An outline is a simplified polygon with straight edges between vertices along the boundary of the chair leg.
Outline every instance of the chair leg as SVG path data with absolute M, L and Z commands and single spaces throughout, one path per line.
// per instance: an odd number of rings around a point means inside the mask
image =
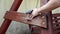
M 5 34 L 5 33 L 7 30 L 11 22 L 11 20 L 7 19 L 5 19 L 0 29 L 0 34 Z M 22 1 L 23 0 L 15 0 L 10 10 L 8 11 L 17 11 L 17 10 L 19 7 Z

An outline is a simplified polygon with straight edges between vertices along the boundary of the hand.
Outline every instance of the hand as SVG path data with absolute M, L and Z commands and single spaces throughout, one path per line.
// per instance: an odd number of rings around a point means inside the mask
M 27 11 L 26 14 L 31 14 L 27 20 L 31 20 L 36 16 L 39 14 L 38 11 L 38 9 L 33 9 L 31 12 L 31 9 L 28 13 Z
M 39 13 L 37 12 L 39 12 L 37 8 L 35 9 L 33 9 L 32 16 L 32 18 L 38 15 Z
M 28 10 L 30 11 L 26 12 L 26 14 L 30 14 L 28 18 L 25 19 L 30 20 L 31 20 L 36 16 L 38 15 L 37 9 L 32 9 L 34 10 Z

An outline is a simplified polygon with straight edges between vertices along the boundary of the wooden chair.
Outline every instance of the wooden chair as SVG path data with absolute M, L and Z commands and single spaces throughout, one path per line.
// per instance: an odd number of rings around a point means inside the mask
M 9 26 L 12 20 L 20 22 L 27 24 L 29 24 L 29 26 L 31 33 L 29 34 L 60 34 L 60 22 L 58 21 L 60 18 L 59 19 L 60 14 L 52 14 L 52 12 L 43 13 L 40 15 L 31 20 L 26 20 L 31 18 L 29 18 L 30 14 L 22 13 L 20 13 L 16 12 L 18 8 L 22 1 L 23 0 L 15 0 L 10 10 L 6 12 L 5 16 L 4 17 L 5 19 L 0 29 L 0 34 L 5 34 L 5 33 Z M 41 0 L 41 6 L 47 3 L 48 0 Z M 13 18 L 13 16 L 14 16 L 14 17 Z

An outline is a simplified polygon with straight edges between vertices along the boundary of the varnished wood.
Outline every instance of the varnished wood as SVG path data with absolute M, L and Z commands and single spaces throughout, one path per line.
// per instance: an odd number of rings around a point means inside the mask
M 11 20 L 7 19 L 5 19 L 2 24 L 0 30 L 0 34 L 5 34 L 5 33 L 7 30 L 11 22 Z M 22 2 L 22 0 L 14 0 L 14 2 L 12 6 L 9 11 L 17 11 Z
M 16 21 L 29 24 L 40 26 L 40 27 L 47 28 L 47 23 L 46 25 L 47 21 L 46 23 L 47 19 L 45 17 L 47 16 L 36 16 L 38 17 L 31 19 L 33 20 L 26 20 L 31 18 L 29 18 L 30 14 L 20 13 L 13 11 L 10 12 L 8 12 L 6 13 L 4 18 L 7 19 Z
M 59 17 L 60 15 L 60 13 L 55 13 L 57 14 L 54 14 L 51 16 L 55 17 Z
M 57 13 L 52 15 L 53 19 L 53 24 L 54 34 L 60 34 L 60 24 L 59 26 L 60 22 L 60 13 Z
M 46 4 L 49 0 L 40 0 L 40 6 L 42 6 Z M 40 33 L 41 34 L 48 34 L 48 31 L 45 29 L 41 28 Z
M 9 12 L 6 12 L 6 14 L 5 15 L 4 18 L 5 18 L 5 21 L 3 23 L 0 29 L 0 34 L 5 34 L 5 33 L 8 27 L 8 28 L 12 20 L 24 23 L 26 24 L 30 24 L 29 26 L 32 27 L 30 29 L 32 28 L 31 34 L 56 34 L 60 32 L 60 29 L 59 28 L 60 28 L 60 22 L 57 21 L 60 20 L 60 18 L 57 18 L 57 17 L 60 17 L 60 13 L 57 14 L 53 14 L 51 12 L 47 12 L 47 14 L 43 15 L 43 17 L 41 15 L 36 17 L 34 19 L 30 20 L 30 17 L 29 16 L 30 16 L 30 14 L 25 14 L 25 13 L 18 13 L 18 12 L 16 12 L 20 4 L 21 4 L 22 0 L 15 0 L 15 2 L 13 4 L 10 10 L 9 10 Z M 43 5 L 46 4 L 48 0 L 41 0 L 41 4 L 40 5 L 42 6 Z M 32 24 L 33 26 L 31 26 Z M 45 17 L 43 18 L 43 17 Z M 46 19 L 47 18 L 47 19 Z

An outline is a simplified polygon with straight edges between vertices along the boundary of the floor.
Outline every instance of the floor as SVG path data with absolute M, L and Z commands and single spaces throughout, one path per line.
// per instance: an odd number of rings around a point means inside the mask
M 12 21 L 12 22 L 9 27 L 6 33 L 7 34 L 29 34 L 29 29 L 27 24 L 19 23 L 21 22 Z

